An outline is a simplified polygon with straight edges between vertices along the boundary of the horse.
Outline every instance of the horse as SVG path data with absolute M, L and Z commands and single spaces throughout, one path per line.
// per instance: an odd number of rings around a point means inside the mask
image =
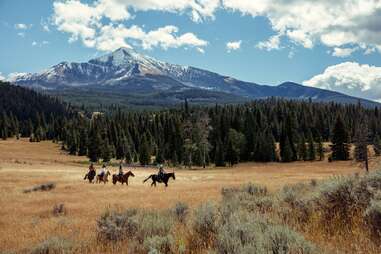
M 107 170 L 103 175 L 104 176 L 97 175 L 96 179 L 96 183 L 98 183 L 103 182 L 105 185 L 107 181 L 108 183 L 108 177 L 110 174 L 111 173 Z
M 174 172 L 172 173 L 164 173 L 160 178 L 158 174 L 153 174 L 151 175 L 143 181 L 144 184 L 147 180 L 152 179 L 151 187 L 154 186 L 156 187 L 156 183 L 164 183 L 167 188 L 168 186 L 168 184 L 169 178 L 173 178 L 174 181 L 175 179 L 175 174 Z
M 96 171 L 94 170 L 89 171 L 86 175 L 85 174 L 84 180 L 88 179 L 89 183 L 93 183 L 94 177 L 95 179 Z
M 128 172 L 124 174 L 121 176 L 118 174 L 113 174 L 112 179 L 112 181 L 114 185 L 118 182 L 121 182 L 122 186 L 125 182 L 128 187 L 128 179 L 130 176 L 134 177 L 135 175 L 130 171 L 128 171 Z

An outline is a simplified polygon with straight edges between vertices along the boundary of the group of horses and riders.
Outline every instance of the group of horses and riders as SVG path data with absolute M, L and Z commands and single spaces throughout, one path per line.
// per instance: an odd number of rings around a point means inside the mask
M 107 169 L 105 164 L 103 164 L 99 173 L 97 174 L 93 163 L 91 163 L 88 171 L 83 180 L 88 180 L 90 184 L 94 182 L 94 178 L 96 183 L 101 183 L 102 181 L 105 185 L 108 181 L 108 178 L 111 174 Z M 175 180 L 175 173 L 166 173 L 164 169 L 163 165 L 159 165 L 159 169 L 157 174 L 152 174 L 146 178 L 143 182 L 144 183 L 150 179 L 152 180 L 151 186 L 156 186 L 157 183 L 164 183 L 167 188 L 168 182 L 171 177 Z M 125 173 L 124 174 L 122 164 L 119 165 L 119 170 L 118 174 L 113 174 L 112 177 L 112 181 L 114 185 L 119 182 L 123 185 L 125 182 L 128 186 L 128 180 L 130 176 L 135 177 L 131 170 Z

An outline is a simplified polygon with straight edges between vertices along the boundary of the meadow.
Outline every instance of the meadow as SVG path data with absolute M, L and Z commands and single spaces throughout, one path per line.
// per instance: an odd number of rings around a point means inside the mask
M 328 226 L 321 223 L 320 219 L 322 207 L 308 215 L 308 223 L 297 221 L 296 218 L 302 218 L 294 201 L 308 196 L 325 181 L 332 181 L 334 176 L 362 177 L 363 171 L 357 164 L 350 161 L 330 163 L 326 161 L 282 163 L 243 163 L 230 168 L 167 168 L 167 171 L 176 173 L 176 180 L 170 180 L 168 189 L 161 185 L 155 188 L 141 182 L 151 174 L 157 172 L 156 168 L 132 166 L 125 169 L 134 171 L 135 177 L 130 179 L 130 186 L 109 183 L 105 184 L 90 184 L 82 179 L 88 168 L 87 157 L 68 156 L 58 145 L 48 141 L 37 143 L 31 143 L 26 139 L 0 141 L 0 231 L 0 253 L 30 253 L 31 249 L 36 253 L 47 244 L 61 246 L 57 252 L 51 251 L 45 253 L 121 253 L 146 252 L 160 240 L 159 251 L 163 253 L 205 253 L 212 250 L 218 253 L 229 253 L 229 248 L 222 246 L 220 232 L 232 221 L 225 221 L 215 229 L 219 231 L 207 236 L 198 235 L 209 230 L 201 228 L 197 229 L 197 225 L 208 225 L 202 222 L 197 224 L 197 220 L 205 220 L 203 213 L 210 213 L 210 218 L 221 217 L 223 209 L 235 204 L 233 209 L 241 211 L 240 219 L 250 221 L 246 214 L 255 213 L 258 217 L 280 225 L 286 224 L 323 252 L 332 253 L 379 253 L 380 249 L 357 219 L 364 210 L 351 214 L 351 222 L 355 223 L 353 229 L 338 227 L 329 233 Z M 111 230 L 108 225 L 114 223 L 114 215 L 129 219 L 128 211 L 141 221 L 153 217 L 158 223 L 162 218 L 152 214 L 155 210 L 163 219 L 174 220 L 173 225 L 165 231 L 171 233 L 171 238 L 158 238 L 151 231 L 152 243 L 138 238 L 132 240 L 121 231 L 121 239 L 112 238 L 116 226 Z M 24 191 L 46 183 L 53 183 L 56 188 L 46 191 Z M 267 206 L 258 205 L 258 209 L 253 212 L 252 204 L 257 204 L 258 199 L 262 205 L 265 199 L 271 205 Z M 378 167 L 378 160 L 371 163 L 371 171 Z M 178 221 L 184 210 L 186 215 L 185 222 Z M 314 253 L 303 249 L 303 251 L 291 251 L 287 253 Z M 261 199 L 253 198 L 261 187 L 264 191 L 258 192 Z M 116 173 L 117 167 L 110 166 L 111 173 Z M 170 242 L 174 247 L 169 247 L 162 242 Z M 256 221 L 248 224 L 254 225 L 263 223 Z M 315 207 L 312 203 L 308 203 L 308 207 Z M 265 229 L 265 233 L 275 229 Z M 68 244 L 70 251 L 65 250 Z

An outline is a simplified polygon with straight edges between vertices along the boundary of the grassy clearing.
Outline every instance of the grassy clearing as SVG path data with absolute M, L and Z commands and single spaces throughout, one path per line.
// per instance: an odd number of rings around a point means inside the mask
M 30 143 L 24 140 L 0 141 L 0 191 L 5 194 L 0 196 L 0 252 L 7 251 L 25 254 L 42 246 L 66 245 L 69 253 L 144 253 L 159 248 L 162 253 L 217 252 L 234 249 L 249 253 L 253 250 L 269 250 L 272 242 L 276 241 L 276 246 L 303 249 L 304 253 L 317 250 L 328 252 L 365 253 L 381 253 L 375 242 L 379 237 L 379 201 L 376 189 L 378 180 L 354 175 L 362 171 L 353 162 L 299 162 L 287 164 L 272 163 L 266 164 L 256 163 L 242 164 L 233 168 L 184 170 L 176 169 L 176 179 L 167 189 L 160 185 L 157 189 L 142 184 L 142 180 L 157 169 L 149 168 L 132 168 L 136 176 L 128 187 L 119 185 L 88 184 L 82 180 L 86 171 L 85 158 L 68 156 L 59 150 L 59 146 L 50 142 Z M 137 223 L 135 236 L 126 235 L 116 240 L 103 238 L 100 223 L 107 210 L 110 215 L 106 219 L 114 224 L 115 232 L 124 231 L 126 227 L 118 225 L 113 218 L 119 213 Z M 23 190 L 51 182 L 55 183 L 55 188 L 48 191 L 38 191 L 25 194 Z M 149 231 L 146 226 L 164 218 L 168 222 Z M 336 207 L 340 199 L 346 200 L 345 209 Z M 136 215 L 127 216 L 128 211 L 136 207 Z M 142 241 L 142 235 L 148 235 L 150 240 Z M 242 239 L 233 237 L 242 233 Z M 285 240 L 284 235 L 291 236 Z

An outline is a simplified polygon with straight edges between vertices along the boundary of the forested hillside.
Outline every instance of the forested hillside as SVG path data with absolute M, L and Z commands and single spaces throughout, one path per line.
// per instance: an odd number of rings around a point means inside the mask
M 73 154 L 86 154 L 94 161 L 101 159 L 107 161 L 111 158 L 125 159 L 129 162 L 138 161 L 142 164 L 169 162 L 174 164 L 197 165 L 205 165 L 213 162 L 218 166 L 232 165 L 242 161 L 257 161 L 261 162 L 278 161 L 286 162 L 298 160 L 310 160 L 323 159 L 324 154 L 322 142 L 334 140 L 335 144 L 332 148 L 333 154 L 333 159 L 342 160 L 349 159 L 348 151 L 350 142 L 354 142 L 358 131 L 365 127 L 367 135 L 365 142 L 374 143 L 378 149 L 380 145 L 379 137 L 381 130 L 379 109 L 366 109 L 360 106 L 304 102 L 269 99 L 243 105 L 188 108 L 187 102 L 181 109 L 142 113 L 124 112 L 117 109 L 105 115 L 94 116 L 92 120 L 78 119 L 73 119 L 67 123 L 64 141 L 68 150 Z M 280 153 L 276 152 L 276 141 L 280 146 Z M 156 160 L 152 161 L 150 156 L 155 156 Z
M 3 83 L 0 87 L 1 98 L 0 103 L 0 128 L 2 137 L 5 138 L 16 135 L 29 136 L 31 141 L 49 139 L 62 142 L 62 147 L 73 155 L 87 155 L 91 161 L 102 160 L 106 162 L 114 158 L 130 162 L 139 162 L 144 165 L 152 163 L 164 163 L 205 166 L 212 163 L 218 166 L 232 165 L 244 161 L 253 161 L 264 162 L 277 161 L 288 162 L 298 160 L 316 160 L 324 158 L 323 142 L 332 141 L 332 159 L 343 160 L 349 159 L 349 143 L 358 142 L 361 133 L 363 143 L 374 144 L 377 153 L 380 149 L 381 126 L 379 109 L 364 108 L 360 105 L 343 105 L 332 103 L 317 103 L 301 101 L 291 101 L 276 99 L 259 100 L 248 104 L 205 107 L 190 107 L 186 101 L 177 109 L 141 112 L 128 111 L 113 107 L 104 112 L 75 112 L 67 105 L 53 98 L 38 94 L 33 91 Z
M 43 95 L 31 90 L 0 81 L 0 134 L 3 139 L 20 134 L 21 136 L 28 137 L 32 134 L 38 139 L 53 139 L 59 132 L 59 125 L 63 123 L 63 118 L 70 117 L 73 113 L 69 108 L 69 106 L 55 98 Z

